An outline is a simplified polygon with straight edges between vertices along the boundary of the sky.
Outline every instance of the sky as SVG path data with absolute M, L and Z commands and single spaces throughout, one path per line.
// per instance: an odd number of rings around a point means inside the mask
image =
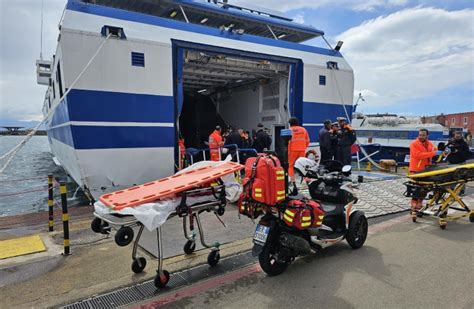
M 431 115 L 435 114 L 474 111 L 474 0 L 291 0 L 261 0 L 258 5 L 281 11 L 298 22 L 308 24 L 325 32 L 325 37 L 334 46 L 339 39 L 344 42 L 341 52 L 354 70 L 355 78 L 354 103 L 361 92 L 365 100 L 357 109 L 366 113 L 397 113 L 407 115 Z M 42 120 L 41 111 L 46 87 L 36 84 L 35 62 L 40 56 L 41 12 L 44 12 L 43 39 L 43 59 L 51 59 L 56 49 L 59 22 L 67 0 L 43 0 L 43 11 L 41 0 L 0 0 L 0 122 L 10 119 L 23 121 Z M 326 46 L 320 38 L 305 43 L 320 46 Z M 246 1 L 228 0 L 236 5 Z

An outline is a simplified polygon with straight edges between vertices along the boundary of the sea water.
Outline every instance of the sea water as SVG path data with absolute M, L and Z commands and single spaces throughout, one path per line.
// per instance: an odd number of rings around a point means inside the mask
M 48 139 L 46 136 L 33 136 L 17 153 L 8 166 L 0 176 L 0 217 L 37 212 L 47 210 L 48 200 L 48 193 L 47 189 L 48 175 L 52 173 L 57 181 L 67 181 L 68 195 L 71 204 L 88 204 L 83 195 L 77 194 L 72 198 L 77 187 L 67 175 L 62 167 L 56 166 L 53 161 L 49 146 Z M 0 156 L 1 156 L 20 143 L 26 136 L 0 136 Z M 59 192 L 59 188 L 54 188 L 55 192 L 56 200 L 60 200 L 58 196 Z M 5 159 L 0 162 L 0 169 L 6 163 Z

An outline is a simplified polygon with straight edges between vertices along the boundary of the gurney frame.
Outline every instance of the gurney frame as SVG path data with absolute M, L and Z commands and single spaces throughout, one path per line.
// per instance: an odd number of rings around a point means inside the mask
M 426 204 L 419 209 L 412 209 L 411 213 L 412 221 L 416 222 L 418 218 L 425 216 L 432 216 L 438 218 L 438 223 L 441 229 L 446 229 L 448 221 L 454 221 L 469 216 L 470 222 L 474 222 L 474 211 L 469 208 L 459 195 L 462 190 L 471 179 L 469 178 L 443 182 L 425 181 L 411 180 L 405 183 L 407 190 L 405 196 L 417 199 L 424 199 L 428 201 Z M 448 214 L 449 209 L 455 210 L 463 213 L 452 215 Z M 461 207 L 454 207 L 453 204 L 457 202 Z
M 220 246 L 219 242 L 210 245 L 206 243 L 203 228 L 200 217 L 203 212 L 212 212 L 219 217 L 224 215 L 227 202 L 226 199 L 225 187 L 219 179 L 218 184 L 210 187 L 190 190 L 185 191 L 180 194 L 181 202 L 170 215 L 167 220 L 177 216 L 183 218 L 183 232 L 187 241 L 184 247 L 185 254 L 189 254 L 193 253 L 196 247 L 196 233 L 194 227 L 194 219 L 196 222 L 200 241 L 203 247 L 211 250 L 208 256 L 207 261 L 210 266 L 214 266 L 218 264 L 220 257 Z M 117 230 L 115 237 L 116 244 L 120 246 L 125 246 L 129 244 L 133 241 L 132 258 L 132 263 L 131 268 L 134 273 L 141 273 L 146 266 L 146 259 L 137 255 L 139 242 L 145 226 L 137 220 L 132 215 L 102 214 L 94 213 L 95 218 L 91 225 L 93 230 L 99 233 L 109 233 L 112 227 Z M 155 287 L 162 288 L 166 286 L 169 281 L 170 275 L 168 271 L 163 269 L 163 251 L 161 226 L 156 229 L 156 237 L 158 253 L 156 258 L 158 263 L 157 274 L 154 280 Z M 207 195 L 212 196 L 215 200 L 208 202 L 204 202 L 188 205 L 188 197 Z M 134 240 L 134 228 L 138 227 L 138 233 Z M 191 233 L 188 233 L 188 223 Z

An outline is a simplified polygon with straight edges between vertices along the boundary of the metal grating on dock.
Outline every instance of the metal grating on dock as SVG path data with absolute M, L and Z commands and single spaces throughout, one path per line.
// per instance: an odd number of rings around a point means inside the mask
M 139 284 L 138 284 L 93 297 L 61 307 L 67 309 L 110 309 L 135 303 L 151 298 L 188 285 L 236 270 L 256 262 L 256 258 L 251 256 L 251 252 L 246 252 L 237 255 L 222 259 L 217 266 L 211 268 L 207 264 L 198 266 L 187 270 L 170 274 L 170 280 L 167 286 L 163 289 L 157 289 L 154 285 L 153 279 Z

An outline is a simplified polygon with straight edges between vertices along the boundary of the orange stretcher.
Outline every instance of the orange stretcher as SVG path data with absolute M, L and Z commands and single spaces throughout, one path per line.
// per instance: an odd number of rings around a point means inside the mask
M 145 226 L 132 215 L 124 215 L 117 212 L 148 203 L 157 202 L 165 198 L 173 197 L 177 200 L 175 209 L 168 214 L 167 220 L 177 216 L 183 219 L 183 232 L 187 241 L 184 247 L 184 253 L 191 254 L 196 248 L 196 233 L 194 229 L 194 222 L 197 223 L 199 238 L 203 247 L 211 250 L 208 256 L 207 262 L 211 266 L 216 266 L 220 259 L 219 242 L 212 244 L 207 244 L 204 239 L 204 233 L 200 218 L 201 213 L 213 212 L 222 224 L 224 224 L 219 217 L 224 215 L 227 200 L 224 181 L 219 178 L 241 170 L 244 166 L 234 162 L 224 162 L 217 164 L 207 165 L 179 173 L 175 175 L 141 185 L 103 195 L 99 200 L 111 213 L 106 214 L 94 212 L 95 219 L 91 223 L 92 230 L 97 233 L 109 234 L 112 228 L 117 229 L 115 236 L 115 242 L 120 246 L 126 246 L 133 241 L 132 258 L 132 271 L 136 273 L 142 272 L 146 265 L 146 258 L 137 256 L 138 246 Z M 163 247 L 161 226 L 157 226 L 156 231 L 158 252 L 157 257 L 158 263 L 157 274 L 153 282 L 157 288 L 163 288 L 170 280 L 169 272 L 163 269 Z M 139 229 L 136 238 L 134 229 Z M 191 234 L 188 233 L 188 224 L 190 229 Z
M 235 162 L 224 162 L 220 165 L 215 167 L 207 166 L 158 180 L 126 189 L 106 194 L 100 197 L 100 201 L 105 205 L 116 210 L 120 210 L 127 207 L 135 207 L 147 203 L 156 201 L 164 198 L 171 197 L 181 192 L 208 184 L 224 176 L 239 171 L 245 167 Z

